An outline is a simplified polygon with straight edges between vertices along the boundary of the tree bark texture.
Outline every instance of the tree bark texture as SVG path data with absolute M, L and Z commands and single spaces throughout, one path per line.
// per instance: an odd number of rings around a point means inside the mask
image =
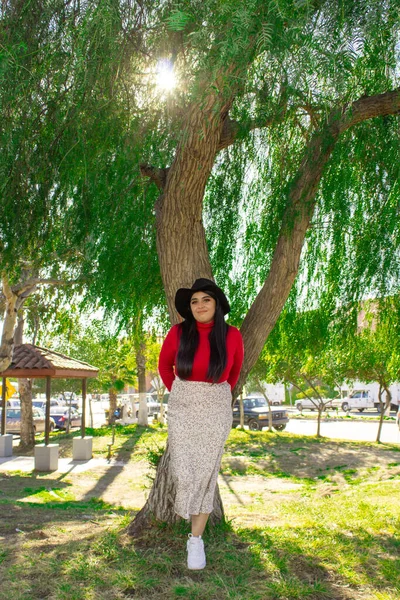
M 216 112 L 216 100 L 212 98 L 203 108 L 195 103 L 189 111 L 175 158 L 169 170 L 165 187 L 156 207 L 157 248 L 162 278 L 166 295 L 171 323 L 175 324 L 180 320 L 174 305 L 175 291 L 181 287 L 190 287 L 196 278 L 203 277 L 213 279 L 202 219 L 203 199 L 206 185 L 215 162 L 224 121 L 229 105 L 223 105 Z
M 11 287 L 6 273 L 2 272 L 2 291 L 5 301 L 5 310 L 3 320 L 3 326 L 0 349 L 0 372 L 5 371 L 12 362 L 13 347 L 15 342 L 14 337 L 18 311 L 22 308 L 23 304 L 28 297 L 36 291 L 37 287 L 37 283 L 32 283 L 27 270 L 23 270 L 23 281 Z M 17 343 L 22 343 L 22 333 L 21 336 L 21 341 Z
M 115 413 L 117 406 L 117 392 L 115 388 L 113 387 L 112 386 L 109 390 L 109 416 L 108 421 L 110 425 L 114 423 L 115 419 Z
M 321 423 L 322 413 L 323 407 L 322 410 L 319 406 L 318 410 L 317 425 L 317 432 L 316 436 L 317 438 L 321 437 Z
M 389 406 L 390 409 L 392 397 L 389 386 L 382 384 L 380 387 L 378 397 L 379 397 L 380 407 L 381 408 L 376 441 L 378 443 L 380 443 L 382 429 L 384 417 Z M 386 400 L 384 403 L 382 399 L 383 391 L 385 391 L 386 395 Z
M 170 523 L 175 523 L 182 519 L 174 512 L 174 501 L 176 493 L 175 484 L 172 478 L 170 468 L 170 455 L 168 442 L 165 451 L 161 458 L 157 467 L 155 479 L 148 498 L 144 506 L 129 526 L 127 532 L 133 536 L 139 536 L 143 530 L 148 526 L 151 518 Z M 210 518 L 212 524 L 224 517 L 222 502 L 217 485 L 214 501 L 214 508 Z
M 2 280 L 2 286 L 5 299 L 5 310 L 3 320 L 3 326 L 0 350 L 0 372 L 5 371 L 11 363 L 14 343 L 14 333 L 17 317 L 17 313 L 18 309 L 17 305 L 18 299 L 17 295 L 13 293 L 7 278 L 3 273 Z
M 19 380 L 19 390 L 21 405 L 21 423 L 20 446 L 24 448 L 30 448 L 34 446 L 35 440 L 35 434 L 33 418 L 32 393 L 32 380 L 24 378 Z M 23 310 L 20 310 L 18 314 L 18 320 L 14 335 L 14 342 L 15 346 L 21 345 L 23 342 L 23 333 L 25 321 L 24 318 Z
M 30 448 L 34 446 L 35 442 L 35 435 L 33 419 L 32 394 L 32 380 L 23 378 L 19 380 L 19 389 L 21 405 L 21 423 L 20 446 L 24 448 Z

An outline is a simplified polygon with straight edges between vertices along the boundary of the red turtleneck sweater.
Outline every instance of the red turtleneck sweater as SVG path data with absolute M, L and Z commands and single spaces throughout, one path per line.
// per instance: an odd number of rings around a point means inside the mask
M 227 365 L 218 383 L 227 381 L 233 389 L 238 379 L 243 360 L 243 343 L 241 334 L 237 328 L 229 326 L 227 337 Z M 179 326 L 175 325 L 169 331 L 164 342 L 160 353 L 158 366 L 160 375 L 168 390 L 171 390 L 172 384 L 176 376 L 175 371 L 176 357 L 179 346 Z M 210 357 L 210 347 L 208 337 L 215 322 L 204 324 L 197 322 L 197 327 L 199 334 L 199 344 L 194 357 L 192 373 L 188 380 L 191 381 L 212 382 L 207 377 L 207 373 Z

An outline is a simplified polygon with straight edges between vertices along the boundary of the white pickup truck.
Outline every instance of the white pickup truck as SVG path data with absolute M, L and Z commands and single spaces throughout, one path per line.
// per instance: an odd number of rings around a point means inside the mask
M 348 396 L 344 398 L 341 405 L 342 410 L 346 412 L 350 411 L 355 409 L 361 412 L 368 408 L 375 408 L 375 403 L 374 399 L 371 394 L 368 390 L 356 390 Z
M 378 389 L 372 389 L 368 390 L 366 389 L 359 390 L 354 390 L 349 396 L 342 399 L 341 409 L 346 412 L 353 410 L 357 410 L 362 413 L 366 409 L 371 409 L 375 408 L 380 413 L 381 407 L 378 396 Z M 398 386 L 394 384 L 391 388 L 392 397 L 391 410 L 397 410 L 399 406 L 399 401 Z M 385 401 L 385 392 L 383 395 L 383 401 Z
M 295 406 L 297 410 L 302 411 L 306 409 L 313 411 L 318 410 L 319 405 L 323 403 L 323 410 L 327 411 L 334 410 L 340 406 L 338 403 L 337 399 L 330 399 L 324 398 L 322 403 L 320 399 L 314 398 L 303 398 L 295 401 Z

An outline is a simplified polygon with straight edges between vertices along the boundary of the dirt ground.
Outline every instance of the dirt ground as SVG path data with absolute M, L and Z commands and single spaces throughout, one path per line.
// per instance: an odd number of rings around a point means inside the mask
M 259 446 L 253 446 L 257 456 L 252 456 L 252 447 L 246 446 L 246 455 L 227 454 L 223 459 L 219 482 L 221 494 L 227 516 L 236 519 L 243 525 L 255 524 L 271 526 L 274 522 L 274 506 L 301 494 L 306 486 L 316 486 L 321 494 L 328 494 L 332 486 L 339 487 L 350 485 L 352 481 L 384 481 L 400 474 L 400 452 L 388 447 L 324 441 L 319 444 L 282 444 L 268 453 L 259 454 Z M 0 473 L 0 540 L 18 529 L 25 531 L 33 531 L 53 518 L 51 510 L 43 510 L 43 503 L 67 502 L 67 506 L 88 506 L 78 521 L 96 521 L 98 517 L 90 508 L 101 503 L 111 509 L 136 512 L 143 506 L 151 486 L 151 470 L 145 461 L 130 461 L 123 466 L 101 467 L 85 472 L 52 473 L 48 474 L 30 473 Z M 68 510 L 64 517 L 68 521 Z

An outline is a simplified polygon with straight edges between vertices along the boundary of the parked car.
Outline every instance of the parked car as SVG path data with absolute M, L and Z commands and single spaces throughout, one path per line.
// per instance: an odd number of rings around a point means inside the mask
M 159 413 L 160 409 L 160 404 L 159 402 L 155 400 L 151 394 L 147 394 L 146 397 L 148 416 L 153 416 L 158 413 Z M 139 414 L 139 402 L 136 402 L 135 404 L 136 418 L 138 418 Z
M 295 401 L 295 407 L 300 411 L 307 409 L 313 411 L 317 410 L 320 403 L 320 399 L 316 398 L 311 399 L 307 398 L 303 398 Z M 340 406 L 341 401 L 330 399 L 324 398 L 323 400 L 324 406 L 324 410 L 334 410 Z
M 7 400 L 6 401 L 6 407 L 10 408 L 14 408 L 19 409 L 20 407 L 20 400 L 15 398 L 11 398 Z
M 33 406 L 41 409 L 45 412 L 46 406 L 46 400 L 33 400 L 32 403 Z M 50 402 L 50 407 L 57 406 L 65 406 L 65 403 L 57 399 L 51 397 Z
M 21 410 L 16 408 L 10 408 L 6 410 L 6 432 L 9 433 L 20 434 L 21 430 Z M 33 407 L 33 412 L 34 434 L 46 431 L 45 430 L 45 413 L 39 408 Z M 54 419 L 50 417 L 50 431 L 53 431 L 55 427 L 55 423 Z M 0 419 L 1 417 L 1 408 L 0 410 Z
M 80 427 L 82 423 L 82 417 L 80 413 L 75 409 L 64 406 L 56 406 L 50 408 L 50 413 L 55 422 L 55 427 L 59 429 L 66 429 L 69 418 L 70 416 L 69 427 Z
M 70 405 L 75 408 L 78 409 L 79 405 L 79 400 L 75 392 L 64 391 L 66 392 L 61 393 L 59 397 L 59 401 L 63 404 L 69 406 Z
M 351 394 L 343 399 L 341 406 L 343 411 L 347 412 L 353 409 L 357 409 L 359 412 L 363 412 L 365 408 L 369 409 L 374 408 L 375 404 L 373 399 L 368 390 L 356 390 Z
M 243 399 L 244 419 L 244 424 L 248 425 L 249 429 L 255 431 L 260 430 L 264 427 L 268 427 L 268 405 L 265 398 L 260 397 L 256 398 L 252 397 Z M 281 431 L 285 429 L 286 425 L 289 421 L 288 413 L 285 409 L 277 408 L 271 406 L 272 418 L 272 425 L 276 430 Z M 240 422 L 240 408 L 238 400 L 233 407 L 233 427 L 236 427 Z

